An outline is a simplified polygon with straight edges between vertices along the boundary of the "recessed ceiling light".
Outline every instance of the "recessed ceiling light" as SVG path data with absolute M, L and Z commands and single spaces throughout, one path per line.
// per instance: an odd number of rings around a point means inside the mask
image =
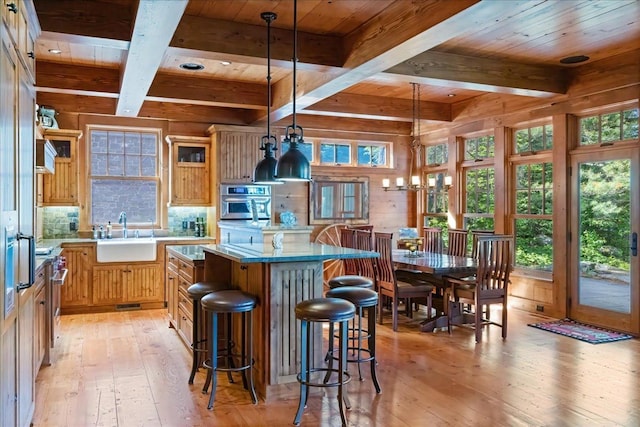
M 571 56 L 560 59 L 560 63 L 565 64 L 575 64 L 587 61 L 590 59 L 588 56 L 582 55 L 578 55 L 574 56 Z
M 453 93 L 449 93 L 448 95 L 447 93 L 447 97 L 454 97 L 457 95 Z
M 227 66 L 232 64 L 232 62 L 228 61 L 221 61 L 220 64 L 224 66 Z
M 200 70 L 204 69 L 204 66 L 200 64 L 196 63 L 184 63 L 179 65 L 180 68 L 185 70 L 194 71 Z
M 62 50 L 58 49 L 49 49 L 48 52 L 54 54 L 61 54 L 62 52 Z

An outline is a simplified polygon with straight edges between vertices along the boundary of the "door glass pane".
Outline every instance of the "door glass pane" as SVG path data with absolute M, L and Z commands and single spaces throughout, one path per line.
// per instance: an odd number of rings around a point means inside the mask
M 624 313 L 630 313 L 630 260 L 629 239 L 631 228 L 630 195 L 630 174 L 631 162 L 627 159 L 620 160 L 593 162 L 579 164 L 579 262 L 580 270 L 578 288 L 579 304 Z

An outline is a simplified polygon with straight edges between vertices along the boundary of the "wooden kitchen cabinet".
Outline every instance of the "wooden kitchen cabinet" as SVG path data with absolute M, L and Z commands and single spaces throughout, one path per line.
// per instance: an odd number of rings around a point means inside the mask
M 195 206 L 210 205 L 212 200 L 211 147 L 211 139 L 204 137 L 178 136 L 169 135 L 165 138 L 169 145 L 170 159 L 170 204 L 176 206 Z
M 90 286 L 92 282 L 92 265 L 95 258 L 95 244 L 89 244 L 85 245 L 64 246 L 62 253 L 66 258 L 68 273 L 64 284 L 61 288 L 61 311 L 69 313 L 70 309 L 86 306 L 91 303 Z
M 78 143 L 79 139 L 82 135 L 82 131 L 55 129 L 44 129 L 44 135 L 45 139 L 49 140 L 56 150 L 57 154 L 55 158 L 55 174 L 44 175 L 43 205 L 47 205 L 64 206 L 71 205 L 75 206 L 79 204 L 78 197 Z
M 226 183 L 251 183 L 253 178 L 253 173 L 257 163 L 264 158 L 264 152 L 259 150 L 261 140 L 264 133 L 264 129 L 256 129 L 249 132 L 238 127 L 214 125 L 208 129 L 214 142 L 214 146 L 217 146 L 219 159 L 219 182 Z
M 45 270 L 46 264 L 42 264 L 36 272 L 36 278 L 34 286 L 35 298 L 34 331 L 33 335 L 34 339 L 34 375 L 36 375 L 49 352 L 48 345 L 48 310 L 47 291 L 45 281 Z
M 119 264 L 97 265 L 93 267 L 92 303 L 94 306 L 105 305 L 134 304 L 156 302 L 164 304 L 164 288 L 160 279 L 161 274 L 157 263 L 125 264 Z
M 170 325 L 175 328 L 179 336 L 189 348 L 192 343 L 193 313 L 193 304 L 186 290 L 194 283 L 204 280 L 204 255 L 197 245 L 183 245 L 166 247 L 167 287 L 168 293 L 167 297 Z M 206 339 L 207 331 L 201 330 L 200 339 Z M 201 309 L 201 324 L 206 324 L 203 311 Z

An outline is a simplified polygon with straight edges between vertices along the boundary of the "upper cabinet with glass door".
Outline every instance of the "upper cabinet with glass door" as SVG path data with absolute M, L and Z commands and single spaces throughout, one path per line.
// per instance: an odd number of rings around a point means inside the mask
M 211 190 L 212 186 L 211 181 L 212 177 L 211 170 L 211 139 L 206 137 L 176 136 L 168 135 L 166 140 L 170 148 L 170 182 L 169 199 L 172 206 L 195 206 L 210 205 L 212 198 Z
M 72 205 L 76 207 L 79 203 L 78 198 L 78 141 L 83 132 L 76 130 L 50 129 L 44 129 L 44 137 L 52 144 L 56 151 L 55 164 L 55 174 L 48 174 L 44 176 L 43 205 L 64 206 Z

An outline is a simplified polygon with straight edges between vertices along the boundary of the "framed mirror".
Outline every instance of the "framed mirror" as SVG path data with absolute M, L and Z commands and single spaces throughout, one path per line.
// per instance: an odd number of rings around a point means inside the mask
M 353 224 L 364 224 L 369 222 L 369 177 L 326 177 L 314 176 L 314 180 L 310 183 L 309 208 L 310 215 L 309 224 L 329 224 L 341 222 Z

